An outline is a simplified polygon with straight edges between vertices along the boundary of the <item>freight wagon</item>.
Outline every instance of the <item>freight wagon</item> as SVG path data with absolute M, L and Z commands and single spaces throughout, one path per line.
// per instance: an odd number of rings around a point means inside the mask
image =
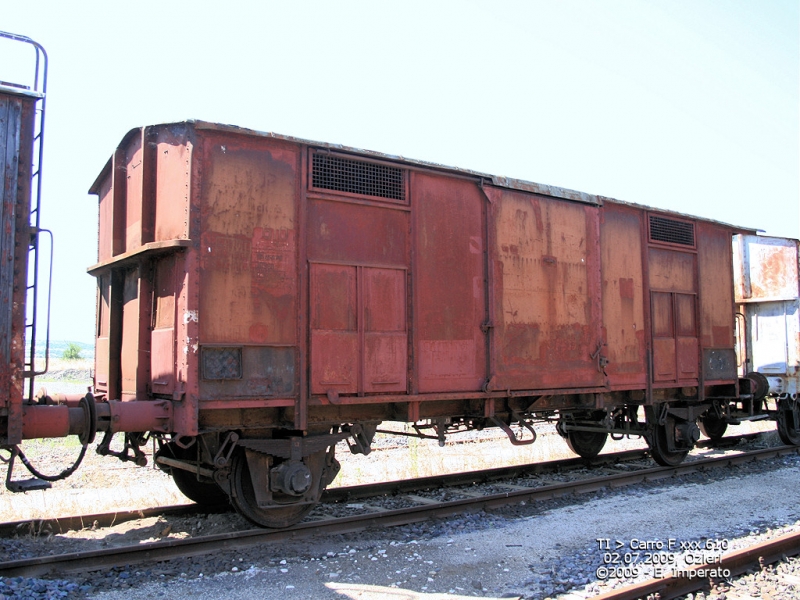
M 797 434 L 800 422 L 797 406 L 798 391 L 800 387 L 800 281 L 798 277 L 799 240 L 751 235 L 735 235 L 733 244 L 735 296 L 737 307 L 737 348 L 740 374 L 749 374 L 759 385 L 759 395 L 766 394 L 779 400 L 784 417 L 778 420 L 778 432 L 786 444 L 800 444 L 800 438 Z M 752 418 L 764 417 L 757 410 Z
M 0 442 L 17 458 L 21 439 L 78 434 L 86 447 L 101 432 L 98 452 L 145 464 L 142 446 L 152 438 L 159 447 L 155 460 L 186 495 L 200 503 L 231 502 L 245 517 L 262 526 L 282 527 L 303 518 L 339 471 L 333 447 L 345 439 L 353 453 L 367 454 L 381 421 L 412 423 L 414 435 L 444 439 L 453 432 L 499 427 L 514 445 L 535 442 L 535 423 L 553 422 L 575 453 L 588 458 L 600 452 L 609 434 L 644 436 L 657 463 L 680 463 L 701 435 L 698 423 L 714 438 L 723 426 L 757 414 L 783 419 L 784 428 L 797 436 L 798 420 L 769 406 L 760 378 L 737 372 L 732 236 L 754 234 L 752 230 L 574 191 L 356 149 L 199 121 L 134 128 L 124 137 L 91 187 L 99 206 L 98 262 L 88 270 L 98 283 L 94 392 L 76 397 L 22 396 L 19 310 L 2 318 L 12 350 L 0 400 Z M 3 220 L 24 247 L 30 237 L 27 155 L 34 142 L 22 135 L 16 174 L 16 220 Z M 4 287 L 26 288 L 26 269 L 9 267 L 3 260 Z M 32 107 L 38 97 L 3 87 L 0 98 Z M 29 109 L 22 111 L 20 131 L 31 131 Z M 125 441 L 122 451 L 110 449 L 115 433 Z M 16 490 L 42 485 L 11 481 Z

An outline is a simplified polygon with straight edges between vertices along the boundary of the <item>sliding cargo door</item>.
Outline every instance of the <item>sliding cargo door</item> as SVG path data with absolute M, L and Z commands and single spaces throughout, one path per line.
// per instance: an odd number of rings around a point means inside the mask
M 487 201 L 479 186 L 472 181 L 415 173 L 413 177 L 415 212 L 414 230 L 415 234 L 414 291 L 415 354 L 418 391 L 423 393 L 465 391 L 480 391 L 487 379 L 487 345 L 486 272 L 485 213 Z
M 366 394 L 386 392 L 403 393 L 407 388 L 407 369 L 408 339 L 406 309 L 406 270 L 402 268 L 386 268 L 367 266 L 312 263 L 310 267 L 311 394 Z
M 492 207 L 494 218 L 494 283 L 495 319 L 493 328 L 496 352 L 496 386 L 500 389 L 548 389 L 599 386 L 605 383 L 604 365 L 607 352 L 602 330 L 600 257 L 599 244 L 599 215 L 597 206 L 504 190 Z

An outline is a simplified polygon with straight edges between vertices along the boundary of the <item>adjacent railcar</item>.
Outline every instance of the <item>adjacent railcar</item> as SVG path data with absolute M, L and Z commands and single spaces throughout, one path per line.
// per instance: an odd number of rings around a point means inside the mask
M 0 322 L 0 407 L 0 441 L 11 444 L 21 442 L 21 417 L 23 394 L 23 374 L 26 370 L 25 340 L 28 250 L 31 238 L 30 216 L 32 144 L 27 143 L 33 136 L 35 106 L 39 96 L 26 90 L 0 85 L 0 171 L 3 175 L 3 184 L 0 188 L 0 224 L 2 235 L 0 239 L 0 308 L 3 312 Z
M 748 376 L 758 383 L 760 395 L 765 395 L 777 402 L 778 418 L 778 431 L 782 440 L 788 444 L 800 444 L 800 411 L 798 407 L 798 393 L 800 389 L 800 268 L 800 240 L 752 235 L 736 235 L 734 239 L 734 287 L 737 306 L 737 349 L 741 376 Z M 763 412 L 756 409 L 752 418 L 763 418 Z
M 41 174 L 41 151 L 42 147 L 47 64 L 46 55 L 40 45 L 25 37 L 0 32 L 0 37 L 31 45 L 36 61 L 36 70 L 27 85 L 0 81 L 0 191 L 0 445 L 13 445 L 22 441 L 22 423 L 23 401 L 26 392 L 32 397 L 32 385 L 25 391 L 26 379 L 37 375 L 34 361 L 35 343 L 31 342 L 28 353 L 24 340 L 36 338 L 36 319 L 39 234 L 39 209 Z

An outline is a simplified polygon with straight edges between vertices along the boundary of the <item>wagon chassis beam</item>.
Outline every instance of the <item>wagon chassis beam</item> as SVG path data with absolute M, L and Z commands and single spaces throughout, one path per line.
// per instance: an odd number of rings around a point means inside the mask
M 565 433 L 569 431 L 579 431 L 601 433 L 606 433 L 614 435 L 622 435 L 647 436 L 647 428 L 643 426 L 632 428 L 608 427 L 579 424 L 567 424 L 565 423 L 560 425 L 560 429 Z
M 158 456 L 155 461 L 157 464 L 180 469 L 191 472 L 210 479 L 214 479 L 214 471 L 188 462 L 171 458 L 164 456 Z

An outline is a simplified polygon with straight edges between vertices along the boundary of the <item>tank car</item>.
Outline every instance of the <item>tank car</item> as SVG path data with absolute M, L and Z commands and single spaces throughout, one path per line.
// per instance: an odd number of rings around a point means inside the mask
M 304 517 L 339 472 L 334 446 L 345 439 L 353 453 L 367 454 L 381 421 L 412 423 L 414 435 L 439 438 L 470 429 L 500 428 L 514 445 L 535 442 L 535 423 L 551 422 L 580 457 L 599 454 L 610 434 L 643 436 L 657 463 L 678 465 L 700 437 L 699 422 L 713 438 L 724 425 L 757 415 L 777 419 L 782 412 L 769 410 L 760 377 L 737 372 L 732 237 L 754 235 L 752 230 L 585 193 L 335 145 L 199 121 L 138 127 L 126 134 L 91 187 L 99 206 L 98 262 L 88 272 L 98 280 L 94 392 L 80 397 L 24 397 L 17 391 L 0 399 L 0 443 L 16 455 L 20 439 L 78 434 L 86 446 L 101 432 L 98 452 L 145 464 L 142 446 L 151 438 L 159 446 L 154 460 L 189 498 L 204 504 L 232 503 L 247 519 L 266 527 L 284 527 Z M 783 417 L 784 429 L 798 436 L 798 419 Z M 110 449 L 115 433 L 125 442 L 121 452 Z M 20 188 L 16 200 L 31 202 Z

